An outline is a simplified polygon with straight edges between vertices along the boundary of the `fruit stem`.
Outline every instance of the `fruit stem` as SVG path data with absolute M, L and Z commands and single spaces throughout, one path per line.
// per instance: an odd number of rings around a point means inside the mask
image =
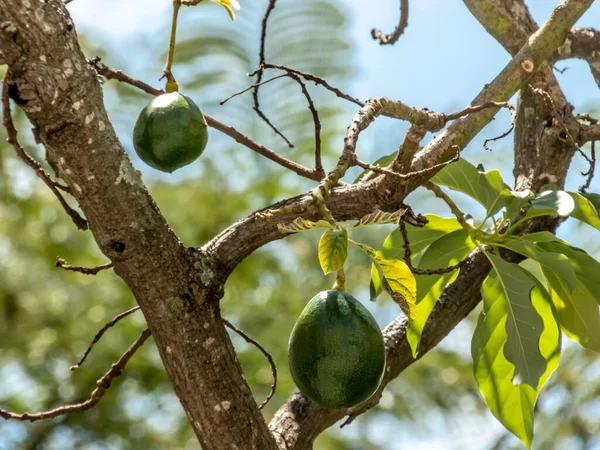
M 345 291 L 345 274 L 343 266 L 342 268 L 341 268 L 337 271 L 336 280 L 334 284 L 332 289 L 334 290 Z
M 169 48 L 166 62 L 161 79 L 165 77 L 167 81 L 165 91 L 168 92 L 178 92 L 178 85 L 172 73 L 171 69 L 174 56 L 176 36 L 178 13 L 181 6 L 181 0 L 173 0 L 173 12 Z

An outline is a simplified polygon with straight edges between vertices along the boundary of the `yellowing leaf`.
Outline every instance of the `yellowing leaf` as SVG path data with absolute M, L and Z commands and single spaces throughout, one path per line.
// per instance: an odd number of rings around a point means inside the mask
M 214 2 L 219 4 L 223 6 L 227 11 L 231 19 L 231 20 L 235 20 L 235 15 L 233 11 L 233 9 L 238 10 L 240 10 L 240 6 L 237 0 L 211 0 L 209 1 Z
M 400 260 L 386 260 L 376 255 L 374 261 L 382 281 L 382 286 L 384 289 L 400 307 L 409 318 L 414 319 L 414 312 L 416 305 L 416 281 L 407 264 Z
M 348 237 L 348 232 L 345 228 L 338 231 L 329 230 L 324 233 L 320 241 L 318 254 L 321 266 L 325 274 L 337 271 L 342 268 L 347 257 Z

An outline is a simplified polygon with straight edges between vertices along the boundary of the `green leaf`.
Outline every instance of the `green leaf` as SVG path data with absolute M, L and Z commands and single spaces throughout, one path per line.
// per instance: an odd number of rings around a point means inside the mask
M 423 227 L 415 227 L 411 225 L 407 225 L 407 230 L 411 247 L 412 257 L 416 256 L 425 248 L 441 236 L 462 228 L 455 218 L 444 218 L 430 214 L 424 216 L 429 222 Z M 377 254 L 385 259 L 404 259 L 404 242 L 400 231 L 397 229 L 388 235 L 381 248 Z M 371 271 L 371 279 L 370 289 L 371 299 L 375 300 L 382 290 L 376 268 L 373 264 Z
M 456 280 L 459 270 L 448 273 L 439 275 L 419 275 L 415 276 L 417 283 L 417 303 L 415 311 L 415 318 L 409 322 L 409 328 L 406 333 L 414 358 L 418 354 L 421 335 L 427 320 L 447 284 Z M 417 268 L 426 269 L 434 269 L 443 268 L 457 263 L 466 257 L 475 246 L 467 232 L 461 228 L 441 236 L 432 243 L 423 254 Z
M 227 11 L 231 19 L 231 20 L 235 20 L 235 14 L 232 9 L 239 10 L 240 10 L 240 6 L 237 0 L 211 0 L 209 1 L 217 3 L 223 6 Z
M 562 331 L 570 338 L 576 342 L 589 349 L 600 352 L 600 311 L 595 300 L 588 290 L 581 285 L 577 286 L 573 292 L 570 292 L 564 281 L 556 273 L 542 267 L 542 271 L 546 279 L 549 289 L 551 298 L 556 308 L 558 320 Z
M 293 233 L 307 231 L 311 230 L 315 228 L 332 228 L 332 225 L 328 222 L 324 220 L 320 220 L 316 222 L 309 221 L 298 217 L 292 222 L 288 224 L 278 224 L 277 226 L 279 231 L 287 233 Z
M 488 210 L 494 205 L 504 188 L 504 182 L 499 172 L 496 169 L 486 173 L 479 172 L 475 166 L 465 160 L 461 159 L 445 167 L 433 177 L 431 179 L 432 182 L 449 188 L 456 191 L 464 193 L 478 202 Z
M 577 282 L 577 278 L 574 270 L 568 257 L 559 253 L 553 253 L 545 251 L 539 249 L 533 241 L 527 240 L 519 240 L 515 239 L 508 242 L 497 244 L 529 258 L 539 263 L 542 267 L 552 271 L 564 281 L 569 292 L 571 292 L 575 289 Z
M 536 246 L 543 251 L 561 253 L 568 257 L 577 277 L 578 285 L 589 292 L 589 293 L 595 300 L 597 304 L 600 304 L 600 263 L 583 251 L 559 241 L 551 242 L 537 242 Z
M 406 208 L 403 208 L 391 213 L 384 212 L 380 210 L 376 210 L 373 212 L 360 218 L 360 220 L 352 227 L 355 228 L 369 225 L 382 224 L 387 224 L 391 223 L 398 224 L 401 218 L 406 212 Z
M 318 254 L 320 263 L 323 270 L 324 274 L 334 272 L 342 268 L 347 257 L 348 245 L 348 232 L 345 228 L 338 231 L 329 230 L 324 233 L 320 240 Z
M 542 215 L 552 215 L 567 216 L 572 212 L 575 207 L 575 203 L 572 197 L 566 192 L 559 190 L 548 190 L 542 192 L 530 200 L 532 207 L 527 212 L 526 217 L 534 217 Z
M 539 340 L 543 330 L 543 321 L 533 306 L 530 300 L 530 294 L 535 284 L 535 279 L 524 270 L 515 264 L 510 263 L 495 255 L 488 254 L 498 281 L 495 290 L 482 291 L 482 295 L 492 302 L 499 302 L 502 306 L 494 307 L 496 312 L 506 314 L 506 341 L 504 345 L 504 357 L 515 366 L 512 380 L 515 385 L 527 384 L 534 388 L 538 385 L 540 379 L 546 368 L 546 362 L 539 349 Z
M 593 204 L 597 211 L 600 211 L 600 194 L 590 193 L 583 193 L 585 194 L 581 194 Z
M 380 158 L 372 164 L 378 167 L 386 167 L 393 162 L 396 157 L 398 153 L 396 150 L 395 152 L 389 155 L 384 156 Z M 362 178 L 371 171 L 368 169 L 366 169 L 354 180 L 353 184 L 357 183 L 362 180 Z
M 570 216 L 588 224 L 597 229 L 600 230 L 600 220 L 597 209 L 592 202 L 582 195 L 571 191 L 569 194 L 574 201 L 574 208 L 570 215 Z
M 405 314 L 410 318 L 414 318 L 414 310 L 416 302 L 417 291 L 416 280 L 409 267 L 403 261 L 397 260 L 386 260 L 376 255 L 374 262 L 377 269 L 384 289 L 400 307 Z
M 492 272 L 483 283 L 482 288 L 484 307 L 479 317 L 471 348 L 476 380 L 490 410 L 494 415 L 508 430 L 514 434 L 530 449 L 533 437 L 533 427 L 534 405 L 541 389 L 558 364 L 561 344 L 560 339 L 560 331 L 556 322 L 552 305 L 545 290 L 537 283 L 531 291 L 531 303 L 543 321 L 543 329 L 539 342 L 539 349 L 546 363 L 546 367 L 536 386 L 532 387 L 526 384 L 514 385 L 511 381 L 515 367 L 505 358 L 503 348 L 507 340 L 506 327 L 507 316 L 506 311 L 506 304 L 502 299 L 504 295 L 498 277 Z M 529 276 L 526 271 L 523 276 Z
M 521 209 L 523 207 L 528 204 L 530 198 L 534 195 L 531 190 L 517 191 L 506 189 L 501 191 L 499 196 L 487 212 L 487 216 L 491 216 L 499 212 L 502 208 L 506 208 L 506 217 L 511 218 L 517 216 Z

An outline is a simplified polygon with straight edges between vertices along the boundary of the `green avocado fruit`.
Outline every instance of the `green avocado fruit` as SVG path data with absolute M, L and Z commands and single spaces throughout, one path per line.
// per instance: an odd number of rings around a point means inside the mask
M 288 350 L 288 357 L 291 374 L 296 385 L 306 396 L 322 406 L 329 408 L 347 408 L 357 405 L 370 397 L 379 387 L 385 369 L 386 355 L 385 346 L 381 330 L 373 317 L 365 307 L 351 295 L 342 291 L 330 290 L 321 292 L 311 299 L 302 312 L 292 330 Z
M 193 162 L 201 155 L 205 148 L 208 140 L 208 133 L 206 121 L 200 109 L 190 98 L 177 92 L 173 92 L 159 95 L 147 106 L 141 111 L 134 128 L 133 141 L 136 152 L 142 161 L 154 168 L 169 173 Z

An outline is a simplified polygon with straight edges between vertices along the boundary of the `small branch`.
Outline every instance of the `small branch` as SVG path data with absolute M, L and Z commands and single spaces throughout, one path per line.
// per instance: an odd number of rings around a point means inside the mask
M 71 218 L 79 230 L 88 230 L 88 225 L 86 220 L 68 204 L 58 189 L 57 184 L 41 166 L 38 162 L 28 155 L 17 139 L 17 131 L 13 122 L 11 113 L 8 87 L 9 83 L 9 76 L 8 70 L 4 77 L 2 91 L 3 120 L 4 126 L 7 132 L 7 140 L 13 147 L 18 157 L 28 166 L 33 170 L 38 177 L 44 182 L 57 198 L 59 202 L 65 211 Z
M 321 125 L 317 110 L 307 89 L 305 84 L 298 75 L 292 73 L 288 73 L 288 76 L 294 80 L 299 84 L 308 104 L 308 107 L 311 113 L 313 119 L 315 134 L 315 171 L 325 177 L 321 159 Z
M 255 346 L 264 354 L 268 361 L 271 369 L 273 380 L 270 392 L 266 398 L 258 407 L 259 409 L 263 409 L 273 396 L 275 392 L 277 383 L 277 368 L 275 363 L 272 357 L 258 342 L 251 338 L 238 328 L 236 327 L 227 320 L 223 318 L 223 321 L 225 325 L 243 338 L 247 342 Z
M 229 136 L 239 143 L 272 161 L 288 169 L 301 176 L 319 182 L 323 177 L 316 171 L 283 157 L 235 129 L 219 121 L 208 114 L 203 114 L 208 125 Z M 161 89 L 157 89 L 139 80 L 132 78 L 121 71 L 108 68 L 107 66 L 100 62 L 100 58 L 96 58 L 88 61 L 98 73 L 108 79 L 113 79 L 136 87 L 149 94 L 156 96 L 160 95 L 165 92 Z
M 91 351 L 93 347 L 102 337 L 107 330 L 115 325 L 117 322 L 140 309 L 139 305 L 132 308 L 116 316 L 103 327 L 95 336 L 90 344 L 79 361 L 74 365 L 70 367 L 70 370 L 75 370 L 81 366 L 84 362 Z
M 223 105 L 233 98 L 234 98 L 247 92 L 251 90 L 256 87 L 266 84 L 267 84 L 275 80 L 283 78 L 288 77 L 288 74 L 283 74 L 276 76 L 267 80 L 256 83 L 236 93 L 225 99 L 218 104 Z
M 595 141 L 591 141 L 591 157 L 589 160 L 590 165 L 587 172 L 581 172 L 582 175 L 587 177 L 586 183 L 579 187 L 579 192 L 585 193 L 590 186 L 595 172 L 596 159 L 595 150 Z
M 109 269 L 113 267 L 113 263 L 111 262 L 95 267 L 91 268 L 81 267 L 68 265 L 64 259 L 57 257 L 56 263 L 56 267 L 59 267 L 65 270 L 70 271 L 78 272 L 87 275 L 95 275 L 103 270 Z
M 443 274 L 448 273 L 460 268 L 461 266 L 465 264 L 466 259 L 461 261 L 456 264 L 449 266 L 445 268 L 435 269 L 423 269 L 415 268 L 412 264 L 412 258 L 411 260 L 412 253 L 410 248 L 410 244 L 405 222 L 400 220 L 399 226 L 403 239 L 404 257 L 404 261 L 413 273 L 417 275 L 426 275 Z
M 259 69 L 251 75 L 257 75 L 256 85 L 253 89 L 254 110 L 262 120 L 270 126 L 273 131 L 277 134 L 287 143 L 288 147 L 293 148 L 293 144 L 277 129 L 262 111 L 260 108 L 258 92 L 261 84 L 263 73 L 263 64 L 265 61 L 265 49 L 267 25 L 271 13 L 276 5 L 276 0 L 270 0 L 262 20 L 261 27 L 260 47 L 259 54 Z
M 141 335 L 118 360 L 117 362 L 112 365 L 110 370 L 96 382 L 96 388 L 91 394 L 89 399 L 81 403 L 62 406 L 51 410 L 38 413 L 24 413 L 20 414 L 0 409 L 0 417 L 9 420 L 13 420 L 34 422 L 42 420 L 54 418 L 62 415 L 89 410 L 97 404 L 110 386 L 113 380 L 121 375 L 126 365 L 134 354 L 143 344 L 151 334 L 148 328 L 141 333 Z
M 440 187 L 429 181 L 423 183 L 423 187 L 434 192 L 435 196 L 441 199 L 446 203 L 461 225 L 465 230 L 470 231 L 473 227 L 467 223 L 464 215 L 450 197 L 444 193 Z
M 572 28 L 568 34 L 565 43 L 555 52 L 550 61 L 553 65 L 556 61 L 572 58 L 577 58 L 585 60 L 588 64 L 596 83 L 600 89 L 600 31 L 594 28 Z
M 395 172 L 391 170 L 360 161 L 361 160 L 356 159 L 354 164 L 364 169 L 368 169 L 375 173 L 383 174 L 404 180 L 420 177 L 425 177 L 430 174 L 432 174 L 444 167 L 459 160 L 460 158 L 460 151 L 457 147 L 457 154 L 450 160 L 419 171 L 410 172 L 405 174 Z
M 372 38 L 379 41 L 380 45 L 391 45 L 397 42 L 399 38 L 404 32 L 408 24 L 409 4 L 409 0 L 400 0 L 400 19 L 398 25 L 392 34 L 384 34 L 379 28 L 374 28 L 371 32 Z
M 332 86 L 323 78 L 304 72 L 281 65 L 268 63 L 264 63 L 255 71 L 249 75 L 252 76 L 259 73 L 263 69 L 275 69 L 282 70 L 288 73 L 292 73 L 302 77 L 307 81 L 311 81 L 318 85 L 322 86 L 326 89 L 333 93 L 338 97 L 362 107 L 364 103 L 356 98 L 344 93 L 339 89 Z
M 509 109 L 511 116 L 511 123 L 509 129 L 500 135 L 496 137 L 492 138 L 488 138 L 484 140 L 483 146 L 485 150 L 492 151 L 492 149 L 487 146 L 488 142 L 496 141 L 502 139 L 506 137 L 513 131 L 515 127 L 516 117 L 516 112 L 515 107 L 507 103 L 505 107 Z

